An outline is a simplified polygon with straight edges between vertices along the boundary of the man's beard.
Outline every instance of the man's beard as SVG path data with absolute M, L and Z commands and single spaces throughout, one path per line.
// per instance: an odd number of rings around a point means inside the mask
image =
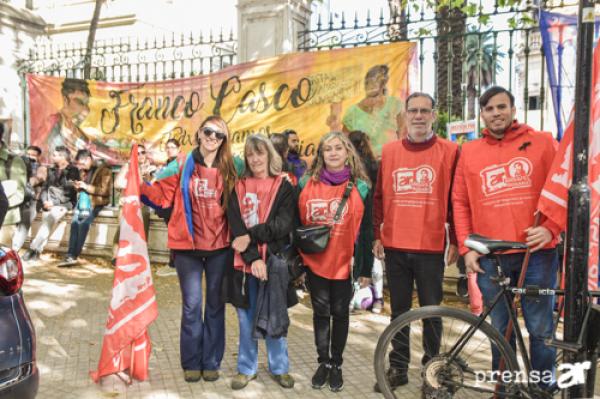
M 295 155 L 299 155 L 298 150 L 299 149 L 295 149 L 289 148 L 288 152 Z

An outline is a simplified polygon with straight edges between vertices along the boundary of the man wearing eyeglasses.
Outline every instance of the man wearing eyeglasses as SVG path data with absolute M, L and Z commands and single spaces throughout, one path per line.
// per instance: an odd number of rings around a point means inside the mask
M 444 265 L 455 262 L 457 253 L 456 242 L 449 225 L 450 215 L 449 203 L 453 173 L 458 156 L 458 146 L 454 143 L 437 137 L 431 128 L 436 118 L 434 98 L 425 93 L 415 92 L 406 99 L 406 126 L 408 134 L 406 138 L 388 143 L 383 146 L 381 164 L 374 194 L 373 217 L 375 240 L 373 244 L 373 251 L 376 257 L 385 261 L 392 314 L 392 320 L 411 309 L 413 288 L 416 281 L 419 306 L 440 305 L 443 295 Z M 393 341 L 393 350 L 390 354 L 390 367 L 387 371 L 387 377 L 392 388 L 408 384 L 407 372 L 410 361 L 408 334 L 400 334 Z M 424 364 L 438 353 L 440 344 L 441 322 L 424 324 L 423 339 L 424 354 L 421 360 Z M 375 384 L 375 391 L 380 392 L 379 386 Z

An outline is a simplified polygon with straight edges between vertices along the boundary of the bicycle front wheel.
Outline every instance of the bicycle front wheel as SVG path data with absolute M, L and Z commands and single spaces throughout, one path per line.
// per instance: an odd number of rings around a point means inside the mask
M 427 306 L 407 312 L 394 320 L 384 331 L 377 344 L 374 361 L 374 366 L 378 387 L 386 398 L 416 398 L 439 399 L 462 398 L 488 398 L 496 392 L 501 397 L 518 397 L 519 385 L 518 363 L 514 352 L 504 338 L 487 322 L 482 323 L 478 329 L 474 329 L 480 319 L 466 311 L 438 306 Z M 498 358 L 503 360 L 505 373 L 494 372 L 492 365 L 492 350 L 497 354 Z M 464 339 L 469 331 L 473 331 L 473 335 L 468 339 Z M 462 343 L 461 349 L 453 353 L 453 349 Z

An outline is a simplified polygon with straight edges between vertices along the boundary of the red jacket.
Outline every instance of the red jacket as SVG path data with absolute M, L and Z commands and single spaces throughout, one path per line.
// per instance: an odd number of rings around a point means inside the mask
M 179 250 L 215 250 L 229 245 L 229 235 L 226 231 L 226 243 L 221 238 L 219 247 L 211 248 L 209 240 L 207 249 L 197 243 L 206 238 L 198 237 L 199 232 L 194 231 L 193 217 L 203 217 L 199 215 L 194 215 L 192 209 L 196 206 L 192 203 L 194 199 L 194 193 L 190 192 L 190 182 L 194 174 L 196 163 L 193 151 L 188 154 L 181 154 L 163 170 L 157 173 L 157 181 L 150 185 L 142 185 L 141 194 L 145 203 L 153 207 L 166 208 L 172 207 L 172 212 L 168 227 L 168 248 Z M 222 222 L 226 223 L 224 217 Z
M 497 239 L 526 242 L 525 229 L 532 226 L 539 196 L 552 163 L 557 146 L 557 142 L 549 133 L 536 131 L 527 125 L 515 121 L 507 130 L 501 141 L 490 135 L 487 129 L 482 132 L 484 138 L 463 144 L 455 175 L 452 196 L 453 213 L 460 254 L 463 255 L 470 250 L 464 246 L 464 241 L 468 234 L 475 233 Z M 556 237 L 560 232 L 560 228 L 548 220 L 543 220 L 541 224 L 552 232 L 554 239 L 545 248 L 553 248 L 556 244 Z

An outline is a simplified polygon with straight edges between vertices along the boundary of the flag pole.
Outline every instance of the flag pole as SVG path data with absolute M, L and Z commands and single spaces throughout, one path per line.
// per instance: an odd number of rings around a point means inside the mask
M 588 182 L 588 156 L 590 117 L 590 105 L 592 70 L 592 59 L 594 24 L 594 3 L 590 0 L 579 0 L 575 96 L 577 100 L 574 119 L 573 165 L 572 185 L 569 189 L 568 206 L 568 224 L 566 242 L 567 249 L 566 256 L 566 271 L 564 337 L 566 342 L 573 343 L 577 341 L 582 327 L 587 300 L 589 233 L 590 201 L 590 188 Z M 584 397 L 584 392 L 590 389 L 581 385 L 575 385 L 562 392 L 562 397 L 567 399 Z M 565 352 L 565 362 L 574 363 L 583 360 L 584 353 Z M 593 387 L 594 381 L 588 382 Z
M 137 339 L 135 340 L 134 340 L 131 346 L 130 365 L 128 373 L 129 374 L 130 382 L 130 386 L 133 381 L 134 375 L 133 377 L 135 362 L 134 363 L 135 357 L 135 348 Z

